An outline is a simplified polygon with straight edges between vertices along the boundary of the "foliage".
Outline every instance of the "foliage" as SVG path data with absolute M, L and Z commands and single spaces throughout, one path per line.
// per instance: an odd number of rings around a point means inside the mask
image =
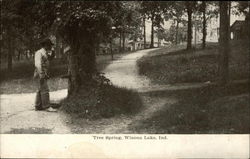
M 142 17 L 140 13 L 139 14 L 140 6 L 140 2 L 134 1 L 123 1 L 122 3 L 121 1 L 119 12 L 118 10 L 116 14 L 113 18 L 113 25 L 116 27 L 115 32 L 117 34 L 122 32 L 131 34 L 131 39 L 135 39 L 143 37 L 142 36 L 141 28 L 142 26 Z
M 166 12 L 165 13 L 164 15 L 166 20 L 170 19 L 174 21 L 178 21 L 177 22 L 181 23 L 186 21 L 183 16 L 184 16 L 185 12 L 185 4 L 184 6 L 183 1 L 174 1 L 176 2 L 172 2 L 170 7 L 170 11 Z
M 243 15 L 248 16 L 249 12 L 249 2 L 247 1 L 238 1 L 234 3 L 237 3 L 235 7 L 236 10 L 234 10 L 234 14 L 238 15 L 241 14 L 245 14 Z
M 156 32 L 157 34 L 157 38 L 160 40 L 164 40 L 162 39 L 166 40 L 167 38 L 166 30 L 162 27 L 158 27 L 160 28 L 157 28 Z
M 217 3 L 212 1 L 205 1 L 205 6 L 203 5 L 204 3 L 197 3 L 197 5 L 195 13 L 196 20 L 198 25 L 196 26 L 201 29 L 202 27 L 203 29 L 202 23 L 203 19 L 202 15 L 203 17 L 202 13 L 204 9 L 203 7 L 205 7 L 205 14 L 206 19 L 205 20 L 207 21 L 213 18 L 218 18 L 219 12 L 219 7 Z
M 141 9 L 140 11 L 146 18 L 151 19 L 152 22 L 154 26 L 161 26 L 159 25 L 163 24 L 163 19 L 162 15 L 163 11 L 163 8 L 165 4 L 164 2 L 156 1 L 143 1 L 141 4 Z
M 168 30 L 166 32 L 166 39 L 164 40 L 172 42 L 173 44 L 176 40 L 176 32 L 177 30 L 178 32 L 177 39 L 178 37 L 178 42 L 183 42 L 187 40 L 187 29 L 186 25 L 180 26 L 179 25 L 178 30 L 177 29 L 175 25 L 173 23 Z
M 132 114 L 138 112 L 142 107 L 142 103 L 137 93 L 130 90 L 125 89 L 121 88 L 117 88 L 109 84 L 109 80 L 105 79 L 102 75 L 98 74 L 100 75 L 96 75 L 96 83 L 94 82 L 88 85 L 84 85 L 84 87 L 80 90 L 78 94 L 67 99 L 62 102 L 62 110 L 67 113 L 70 114 L 73 119 L 83 118 L 92 119 L 97 119 L 102 117 L 106 118 L 121 114 Z

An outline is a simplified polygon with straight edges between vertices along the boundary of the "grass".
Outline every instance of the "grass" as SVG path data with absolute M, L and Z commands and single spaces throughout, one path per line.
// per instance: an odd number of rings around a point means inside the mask
M 105 85 L 99 86 L 95 85 L 83 87 L 78 94 L 72 97 L 66 99 L 61 103 L 62 105 L 61 110 L 69 114 L 71 118 L 75 119 L 82 118 L 90 119 L 107 118 L 112 117 L 116 115 L 123 114 L 133 114 L 139 112 L 143 105 L 139 96 L 138 93 L 134 92 L 134 91 L 116 87 L 111 85 Z
M 29 93 L 36 92 L 37 90 L 37 81 L 33 79 L 34 67 L 33 62 L 31 61 L 22 61 L 20 62 L 14 63 L 13 69 L 10 73 L 5 67 L 5 69 L 1 69 L 0 87 L 1 89 L 0 93 L 3 94 L 10 94 L 15 93 L 13 94 L 24 93 Z M 50 71 L 51 78 L 49 79 L 48 83 L 51 91 L 68 88 L 67 87 L 67 80 L 63 79 L 60 78 L 60 76 L 67 73 L 67 67 L 64 63 L 64 62 L 57 59 L 53 61 L 52 60 Z
M 204 50 L 199 49 L 195 50 L 187 51 L 181 46 L 159 49 L 161 50 L 152 51 L 149 55 L 144 57 L 136 62 L 139 68 L 139 72 L 141 75 L 145 75 L 151 79 L 153 83 L 160 84 L 164 84 L 196 82 L 216 81 L 218 78 L 218 46 L 215 44 L 210 45 Z M 230 80 L 245 79 L 249 77 L 249 52 L 248 54 L 249 47 L 247 42 L 243 41 L 235 41 L 231 43 L 231 51 L 229 58 L 229 76 Z
M 163 106 L 163 109 L 154 113 L 153 116 L 143 121 L 132 123 L 130 129 L 140 133 L 150 132 L 151 133 L 160 133 L 191 134 L 195 133 L 200 134 L 212 134 L 221 133 L 230 134 L 235 133 L 246 134 L 250 133 L 250 114 L 249 80 L 248 82 L 234 83 L 230 83 L 225 86 L 212 85 L 207 87 L 193 89 L 170 91 L 162 91 L 150 93 L 149 94 L 152 98 L 157 97 L 165 98 L 172 97 L 177 99 L 177 103 L 171 105 L 167 104 Z M 138 61 L 139 70 L 140 74 L 145 75 L 151 79 L 153 83 L 160 84 L 185 83 L 212 81 L 216 81 L 218 77 L 217 69 L 218 71 L 218 45 L 214 44 L 208 46 L 208 48 L 204 50 L 199 49 L 195 50 L 187 51 L 181 46 L 160 49 L 152 52 Z M 229 56 L 229 76 L 230 80 L 247 79 L 249 78 L 249 47 L 247 41 L 231 41 L 231 52 Z
M 246 134 L 250 133 L 250 107 L 249 100 L 250 102 L 249 89 L 249 83 L 242 83 L 238 84 L 233 84 L 222 87 L 214 86 L 203 88 L 187 90 L 175 91 L 169 91 L 161 92 L 157 94 L 151 95 L 151 97 L 173 97 L 179 100 L 177 103 L 170 105 L 165 105 L 162 110 L 157 112 L 151 117 L 143 121 L 139 122 L 132 123 L 130 129 L 134 130 L 138 133 L 146 133 L 169 134 L 218 134 L 231 134 L 233 133 Z

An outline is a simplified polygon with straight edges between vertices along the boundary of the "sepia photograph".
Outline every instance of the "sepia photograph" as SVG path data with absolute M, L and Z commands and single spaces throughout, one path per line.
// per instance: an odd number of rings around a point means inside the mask
M 245 139 L 249 140 L 250 126 L 250 1 L 110 1 L 50 0 L 1 0 L 1 22 L 0 85 L 1 153 L 1 158 L 8 158 L 7 151 L 13 143 L 15 137 L 25 138 L 29 136 L 38 137 L 43 143 L 47 140 L 39 136 L 46 135 L 54 141 L 52 136 L 61 135 L 73 135 L 72 139 L 78 135 L 88 135 L 92 144 L 101 141 L 105 143 L 110 141 L 137 142 L 144 141 L 149 147 L 150 142 L 160 142 L 165 141 L 173 142 L 182 138 L 173 137 L 171 141 L 171 135 L 193 135 L 210 140 L 209 136 L 218 135 L 243 135 L 245 148 L 249 150 L 249 143 Z M 92 145 L 83 146 L 84 153 L 90 152 Z M 106 158 L 98 151 L 99 157 Z M 224 141 L 234 141 L 226 137 Z M 82 158 L 89 158 L 83 154 Z M 58 136 L 58 140 L 64 140 Z M 19 157 L 17 153 L 12 155 Z M 127 158 L 133 158 L 132 154 Z

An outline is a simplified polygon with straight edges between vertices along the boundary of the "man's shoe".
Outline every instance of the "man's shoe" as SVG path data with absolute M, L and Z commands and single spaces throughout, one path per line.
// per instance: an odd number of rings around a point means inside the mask
M 50 103 L 50 106 L 55 109 L 58 109 L 62 106 L 60 104 L 54 103 Z
M 48 112 L 57 112 L 57 109 L 55 109 L 51 107 L 50 107 L 45 110 Z
M 39 107 L 35 107 L 35 111 L 43 111 L 44 109 Z

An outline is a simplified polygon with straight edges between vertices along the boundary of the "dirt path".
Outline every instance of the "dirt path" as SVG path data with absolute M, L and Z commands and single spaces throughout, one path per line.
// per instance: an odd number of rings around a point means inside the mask
M 65 133 L 71 133 L 70 129 L 66 126 L 65 121 L 66 120 L 64 115 L 60 113 L 41 111 L 34 111 L 34 105 L 35 93 L 26 93 L 24 94 L 16 94 L 0 95 L 1 107 L 1 133 L 39 133 L 52 133 L 56 134 Z M 61 99 L 65 98 L 67 94 L 67 89 L 61 90 L 50 93 L 51 100 L 58 103 Z
M 23 94 L 10 94 L 6 95 L 4 94 L 0 95 L 1 105 L 1 133 L 56 133 L 58 134 L 71 133 L 72 126 L 70 129 L 67 125 L 67 118 L 65 114 L 52 112 L 40 111 L 34 111 L 34 105 L 35 93 L 27 93 Z M 138 89 L 149 85 L 150 81 L 146 77 L 138 76 L 138 71 L 136 65 L 136 60 L 143 56 L 153 49 L 149 50 L 143 50 L 132 53 L 124 56 L 118 60 L 114 61 L 103 71 L 113 84 L 120 87 L 124 87 L 134 89 Z M 103 119 L 94 121 L 90 121 L 83 119 L 83 129 L 76 127 L 74 133 L 121 133 L 126 131 L 126 127 L 135 119 L 138 120 L 145 117 L 150 115 L 154 110 L 146 108 L 146 110 L 134 117 L 122 116 L 116 117 L 109 119 Z M 67 90 L 58 90 L 60 91 L 50 92 L 51 101 L 58 102 L 67 96 Z M 163 101 L 157 102 L 162 103 Z
M 109 65 L 106 68 L 103 72 L 104 72 L 106 77 L 110 79 L 111 81 L 115 86 L 128 88 L 133 89 L 138 89 L 145 86 L 148 86 L 150 83 L 149 79 L 148 79 L 144 76 L 140 76 L 138 73 L 138 69 L 136 65 L 136 63 L 137 59 L 138 59 L 145 55 L 149 52 L 156 49 L 147 49 L 149 50 L 144 50 L 138 51 L 134 53 L 129 54 L 115 61 L 114 61 Z
M 142 95 L 141 100 L 145 108 L 139 114 L 127 116 L 123 115 L 107 119 L 102 119 L 93 121 L 89 121 L 85 119 L 78 121 L 81 125 L 81 127 L 77 126 L 77 123 L 72 129 L 73 133 L 90 133 L 111 134 L 117 134 L 124 133 L 131 134 L 136 132 L 128 128 L 136 121 L 142 121 L 146 119 L 151 117 L 155 112 L 161 110 L 162 106 L 165 106 L 166 104 L 171 105 L 175 103 L 177 99 L 169 98 L 151 98 Z M 120 87 L 123 87 L 136 90 L 137 91 L 141 90 L 142 92 L 145 91 L 145 88 L 150 89 L 152 86 L 149 79 L 144 76 L 140 76 L 138 73 L 138 69 L 136 63 L 138 59 L 152 51 L 153 49 L 143 50 L 132 53 L 124 56 L 108 65 L 104 71 L 106 77 L 110 79 L 113 85 Z
M 150 49 L 148 50 L 143 50 L 127 55 L 116 61 L 115 61 L 108 66 L 104 71 L 106 77 L 109 78 L 114 85 L 119 87 L 123 87 L 136 90 L 136 91 L 143 90 L 146 88 L 150 88 L 151 86 L 150 80 L 145 76 L 140 76 L 138 72 L 138 68 L 136 64 L 136 61 L 143 56 L 148 54 L 151 51 L 156 49 Z M 139 121 L 144 120 L 151 117 L 152 114 L 156 111 L 160 110 L 162 106 L 163 106 L 167 103 L 172 104 L 176 102 L 176 100 L 174 99 L 165 99 L 159 98 L 155 99 L 143 96 L 141 96 L 141 99 L 145 108 L 143 111 L 138 114 L 134 116 L 128 116 L 116 117 L 112 123 L 104 128 L 101 133 L 133 133 L 132 130 L 128 129 L 129 126 L 135 121 Z
M 78 124 L 69 123 L 67 116 L 61 112 L 56 113 L 52 112 L 38 111 L 34 111 L 34 105 L 35 93 L 28 93 L 24 94 L 16 94 L 0 95 L 1 105 L 1 133 L 55 133 L 59 134 L 72 133 L 100 133 L 104 134 L 127 133 L 135 133 L 128 128 L 135 121 L 142 121 L 152 116 L 157 111 L 161 110 L 162 107 L 168 105 L 170 106 L 178 100 L 171 98 L 154 98 L 141 95 L 141 99 L 145 107 L 144 110 L 136 115 L 127 116 L 123 115 L 107 119 L 103 119 L 91 121 L 85 119 L 79 120 L 81 126 Z M 152 51 L 154 49 L 148 49 L 125 55 L 109 64 L 104 71 L 106 77 L 109 78 L 114 85 L 119 87 L 123 87 L 135 90 L 142 93 L 150 91 L 154 91 L 168 89 L 188 88 L 193 87 L 189 84 L 182 86 L 178 85 L 173 87 L 169 85 L 165 86 L 152 85 L 149 79 L 144 76 L 140 76 L 138 73 L 138 69 L 136 63 L 138 59 Z M 67 90 L 58 90 L 60 91 L 50 92 L 51 101 L 58 102 L 67 96 Z M 197 87 L 203 86 L 198 84 Z M 150 133 L 146 131 L 145 133 Z

